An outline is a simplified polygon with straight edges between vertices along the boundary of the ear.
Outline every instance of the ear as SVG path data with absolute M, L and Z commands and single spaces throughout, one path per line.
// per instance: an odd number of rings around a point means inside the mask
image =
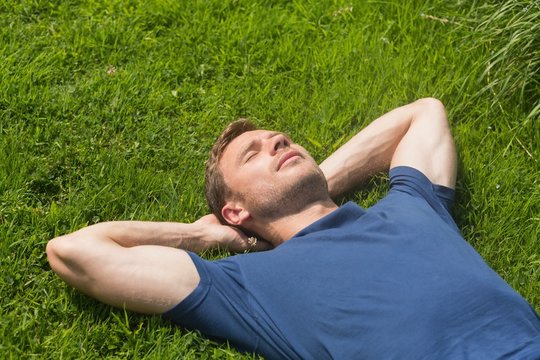
M 223 217 L 230 225 L 241 226 L 244 222 L 250 218 L 250 212 L 244 208 L 241 204 L 234 202 L 227 202 L 222 209 L 221 213 Z

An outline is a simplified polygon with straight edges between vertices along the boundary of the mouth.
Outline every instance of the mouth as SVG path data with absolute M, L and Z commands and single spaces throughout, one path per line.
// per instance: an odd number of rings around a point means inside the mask
M 301 156 L 301 155 L 298 151 L 294 150 L 290 150 L 282 155 L 279 159 L 278 164 L 278 169 L 277 167 L 278 172 L 283 166 L 285 166 L 296 158 Z

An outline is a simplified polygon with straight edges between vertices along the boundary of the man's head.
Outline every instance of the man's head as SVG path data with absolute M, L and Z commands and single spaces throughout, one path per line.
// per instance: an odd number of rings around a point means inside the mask
M 315 202 L 328 199 L 327 183 L 319 167 L 306 150 L 294 143 L 283 133 L 258 129 L 247 120 L 242 119 L 229 125 L 220 136 L 212 149 L 206 168 L 206 197 L 212 212 L 224 223 L 243 227 L 252 230 L 249 225 L 255 221 L 260 224 L 299 212 L 307 206 Z

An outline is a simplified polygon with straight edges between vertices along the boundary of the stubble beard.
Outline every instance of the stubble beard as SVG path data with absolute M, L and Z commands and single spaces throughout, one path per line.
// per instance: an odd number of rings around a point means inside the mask
M 262 189 L 250 194 L 242 194 L 248 208 L 253 216 L 264 221 L 271 221 L 288 216 L 299 213 L 308 206 L 316 202 L 328 199 L 328 188 L 326 180 L 321 170 L 317 167 L 307 173 L 300 176 L 282 187 L 274 186 L 269 189 Z

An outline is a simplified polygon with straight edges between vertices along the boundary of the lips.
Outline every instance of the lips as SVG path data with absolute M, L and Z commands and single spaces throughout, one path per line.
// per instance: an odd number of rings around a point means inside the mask
M 292 158 L 297 156 L 301 156 L 301 155 L 298 151 L 292 150 L 290 150 L 282 155 L 279 159 L 278 164 L 278 170 L 280 170 L 284 163 L 288 160 Z

